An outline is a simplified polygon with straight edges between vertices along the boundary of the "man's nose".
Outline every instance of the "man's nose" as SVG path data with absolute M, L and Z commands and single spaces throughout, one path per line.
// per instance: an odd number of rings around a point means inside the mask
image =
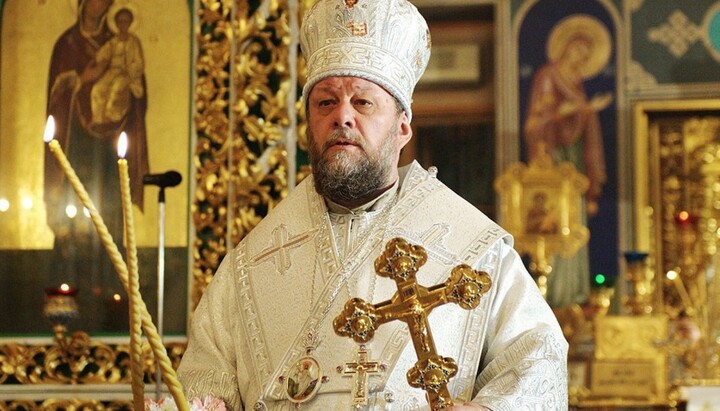
M 335 127 L 340 128 L 354 128 L 356 123 L 355 122 L 355 111 L 353 105 L 349 102 L 341 102 L 336 108 L 334 115 L 335 115 L 334 123 Z

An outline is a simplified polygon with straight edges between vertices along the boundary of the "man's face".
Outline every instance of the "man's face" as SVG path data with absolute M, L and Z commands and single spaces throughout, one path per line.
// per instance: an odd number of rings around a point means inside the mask
M 310 155 L 317 192 L 345 206 L 357 206 L 373 198 L 397 179 L 397 166 L 400 150 L 411 138 L 412 132 L 404 112 L 399 112 L 394 98 L 384 89 L 371 81 L 354 77 L 331 77 L 316 83 L 308 97 L 308 134 Z

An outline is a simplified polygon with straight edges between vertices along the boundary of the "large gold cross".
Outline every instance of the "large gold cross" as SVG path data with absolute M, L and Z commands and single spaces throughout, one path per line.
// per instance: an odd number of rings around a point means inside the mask
M 356 362 L 346 362 L 342 371 L 344 375 L 354 375 L 354 379 L 355 387 L 353 395 L 353 406 L 357 407 L 358 406 L 367 404 L 367 382 L 369 374 L 372 374 L 380 372 L 380 364 L 376 361 L 368 360 L 368 352 L 364 344 L 358 348 L 357 358 Z
M 338 335 L 352 338 L 359 343 L 366 343 L 374 336 L 374 332 L 381 324 L 395 320 L 401 320 L 408 325 L 413 343 L 418 359 L 414 367 L 407 372 L 407 380 L 411 386 L 425 390 L 432 410 L 440 410 L 453 405 L 447 386 L 448 381 L 457 371 L 457 366 L 453 358 L 438 356 L 427 318 L 432 309 L 449 302 L 455 303 L 466 309 L 474 309 L 479 303 L 480 299 L 491 287 L 491 277 L 485 272 L 476 271 L 464 263 L 452 269 L 450 277 L 443 283 L 427 288 L 417 284 L 416 273 L 427 260 L 427 253 L 423 247 L 411 244 L 399 237 L 388 241 L 384 252 L 375 260 L 375 270 L 378 275 L 392 279 L 396 282 L 398 290 L 390 300 L 373 305 L 359 298 L 351 298 L 345 305 L 343 312 L 334 319 L 334 330 Z

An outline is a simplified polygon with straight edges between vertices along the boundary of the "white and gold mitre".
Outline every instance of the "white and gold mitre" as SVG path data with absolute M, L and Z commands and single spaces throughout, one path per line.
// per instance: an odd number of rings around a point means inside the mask
M 430 55 L 431 41 L 426 21 L 414 6 L 408 0 L 319 0 L 305 16 L 301 30 L 301 47 L 307 61 L 307 82 L 302 93 L 306 99 L 311 89 L 318 81 L 331 76 L 351 76 L 364 78 L 380 85 L 399 100 L 410 120 L 412 116 L 411 107 L 412 94 L 416 84 L 426 68 Z

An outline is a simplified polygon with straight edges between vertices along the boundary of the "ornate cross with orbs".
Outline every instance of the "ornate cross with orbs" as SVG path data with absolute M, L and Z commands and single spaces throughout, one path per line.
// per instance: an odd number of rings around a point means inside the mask
M 416 273 L 427 260 L 427 253 L 423 247 L 411 244 L 401 238 L 394 238 L 387 243 L 385 250 L 375 261 L 375 270 L 378 275 L 390 278 L 396 282 L 398 290 L 391 299 L 374 305 L 357 298 L 350 299 L 345 305 L 343 312 L 335 318 L 333 325 L 336 333 L 341 336 L 347 336 L 359 343 L 365 343 L 372 339 L 375 331 L 381 324 L 395 320 L 404 321 L 408 326 L 418 359 L 414 367 L 407 372 L 407 380 L 411 386 L 425 390 L 432 411 L 443 409 L 453 405 L 447 386 L 449 379 L 455 375 L 457 368 L 454 359 L 437 355 L 427 317 L 431 310 L 446 303 L 453 302 L 468 310 L 477 307 L 481 298 L 491 287 L 491 277 L 485 272 L 476 271 L 464 263 L 454 267 L 449 278 L 443 283 L 427 288 L 417 284 Z

